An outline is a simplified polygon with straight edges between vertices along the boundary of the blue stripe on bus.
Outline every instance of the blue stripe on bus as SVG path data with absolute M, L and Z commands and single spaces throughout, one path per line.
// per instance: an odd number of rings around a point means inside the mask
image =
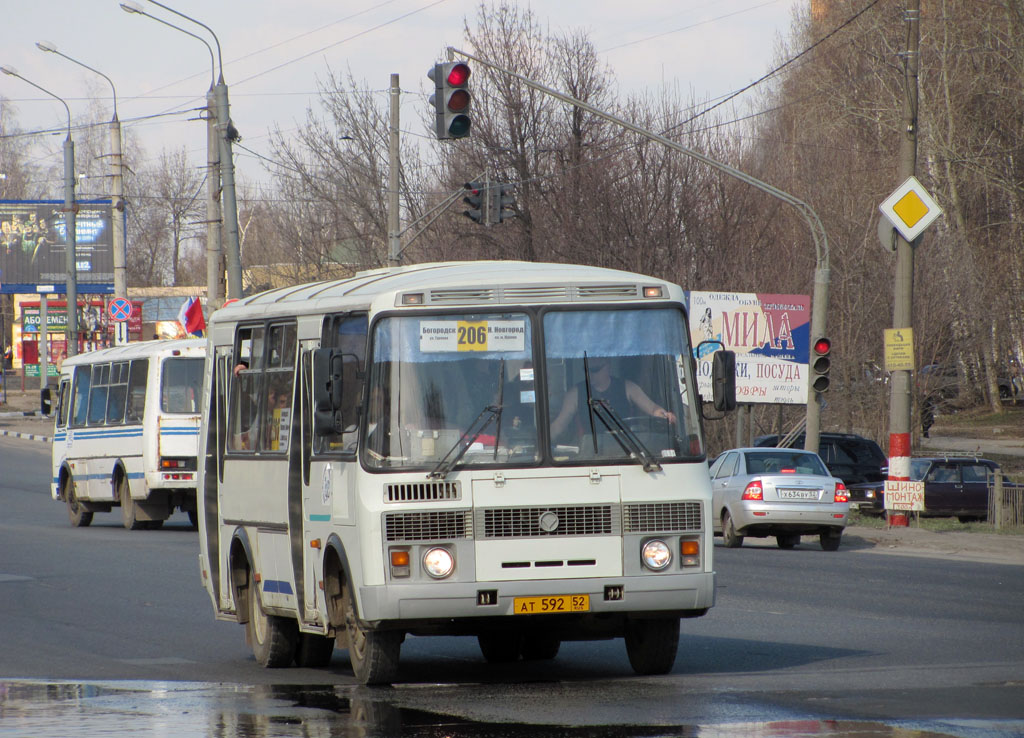
M 106 438 L 125 438 L 142 437 L 143 434 L 141 430 L 129 430 L 125 431 L 119 430 L 105 430 L 87 430 L 89 431 L 77 430 L 74 431 L 74 438 L 79 439 L 88 440 Z
M 263 591 L 267 593 L 276 593 L 290 595 L 294 594 L 292 588 L 289 582 L 282 580 L 263 580 Z
M 311 514 L 308 519 L 312 522 L 328 522 L 332 519 L 330 514 Z

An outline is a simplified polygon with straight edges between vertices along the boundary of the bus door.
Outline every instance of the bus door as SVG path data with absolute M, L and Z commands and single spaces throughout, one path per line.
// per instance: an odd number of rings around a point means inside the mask
M 59 475 L 61 466 L 66 458 L 68 443 L 67 435 L 68 431 L 68 421 L 70 414 L 70 398 L 71 376 L 63 376 L 60 381 L 58 389 L 55 419 L 55 426 L 52 444 L 52 473 L 51 495 L 54 500 L 59 499 Z

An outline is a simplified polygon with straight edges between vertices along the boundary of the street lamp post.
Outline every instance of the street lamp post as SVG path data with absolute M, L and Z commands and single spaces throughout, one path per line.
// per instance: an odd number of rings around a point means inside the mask
M 66 247 L 66 299 L 67 325 L 66 329 L 67 357 L 77 355 L 78 326 L 77 313 L 77 270 L 76 253 L 77 249 L 76 216 L 77 205 L 75 199 L 74 148 L 71 132 L 71 119 L 70 108 L 62 98 L 22 76 L 13 67 L 3 66 L 0 70 L 5 74 L 18 78 L 61 102 L 67 111 L 67 134 L 64 144 L 65 241 Z M 41 387 L 47 382 L 47 377 L 40 377 Z M 46 351 L 47 347 L 43 345 L 42 350 Z
M 121 128 L 117 111 L 117 94 L 113 81 L 108 76 L 96 69 L 61 52 L 51 42 L 40 41 L 35 44 L 42 51 L 55 54 L 104 78 L 111 86 L 113 98 L 113 113 L 110 126 L 111 162 L 112 183 L 111 194 L 113 203 L 112 224 L 114 281 L 114 296 L 123 298 L 127 297 L 126 272 L 126 237 L 124 225 L 124 217 L 125 205 L 123 197 L 123 161 Z
M 119 5 L 126 12 L 145 16 L 196 39 L 205 45 L 210 55 L 211 71 L 211 82 L 206 96 L 207 102 L 207 219 L 207 307 L 211 311 L 219 307 L 223 300 L 222 280 L 223 270 L 221 263 L 222 246 L 221 227 L 222 218 L 220 200 L 221 180 L 219 168 L 220 160 L 217 127 L 218 114 L 215 93 L 216 64 L 213 49 L 205 39 L 198 35 L 156 16 L 147 13 L 138 3 L 124 2 Z
M 236 192 L 233 161 L 232 142 L 238 135 L 230 121 L 228 93 L 227 85 L 224 81 L 221 49 L 218 37 L 209 26 L 169 6 L 155 0 L 148 0 L 152 4 L 189 21 L 205 29 L 213 38 L 217 47 L 219 72 L 217 82 L 213 87 L 215 95 L 219 144 L 221 178 L 223 197 L 223 217 L 226 246 L 225 251 L 227 271 L 227 297 L 234 299 L 242 297 L 242 286 Z M 150 15 L 138 8 L 129 12 L 136 12 L 158 20 L 155 16 Z M 122 8 L 129 9 L 122 2 Z

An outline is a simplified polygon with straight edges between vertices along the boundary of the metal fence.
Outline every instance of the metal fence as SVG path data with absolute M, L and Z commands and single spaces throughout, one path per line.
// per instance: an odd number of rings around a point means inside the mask
M 988 521 L 992 523 L 995 529 L 1010 528 L 1024 528 L 1024 484 L 1005 484 L 1001 473 L 998 469 L 989 481 Z

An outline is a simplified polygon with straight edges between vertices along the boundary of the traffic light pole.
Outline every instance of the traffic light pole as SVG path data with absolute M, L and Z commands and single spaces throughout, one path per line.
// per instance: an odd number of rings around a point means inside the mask
M 695 159 L 766 193 L 794 207 L 805 221 L 810 230 L 816 253 L 816 262 L 810 331 L 812 340 L 825 335 L 830 273 L 827 235 L 818 216 L 808 204 L 797 198 L 731 166 L 717 161 L 667 138 L 595 107 L 538 83 L 484 59 L 449 46 L 448 51 L 449 57 L 459 55 L 514 78 L 531 88 L 586 111 Z M 805 448 L 817 452 L 820 428 L 820 409 L 819 398 L 808 382 L 808 398 L 806 416 Z

